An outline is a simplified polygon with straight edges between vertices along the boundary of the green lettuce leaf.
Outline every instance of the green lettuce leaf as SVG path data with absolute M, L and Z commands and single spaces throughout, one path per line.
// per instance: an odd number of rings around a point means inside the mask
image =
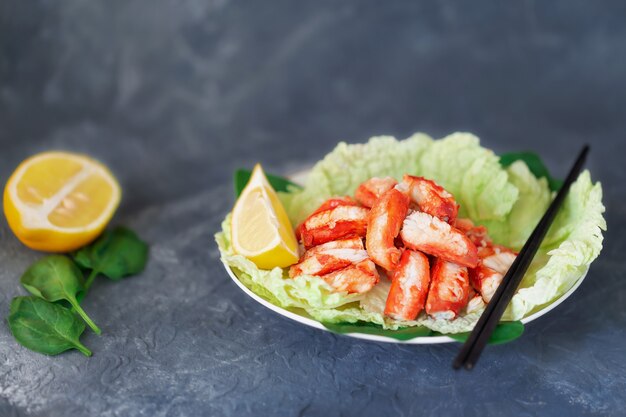
M 547 181 L 551 191 L 558 191 L 562 185 L 563 181 L 552 177 L 539 155 L 533 152 L 514 152 L 512 153 L 507 153 L 500 156 L 500 163 L 505 167 L 507 167 L 518 161 L 523 161 L 535 177 L 540 178 L 545 178 Z
M 301 276 L 294 279 L 289 279 L 285 271 L 279 268 L 275 268 L 271 270 L 262 270 L 244 256 L 235 254 L 232 248 L 230 240 L 230 213 L 222 223 L 222 232 L 216 235 L 216 239 L 221 255 L 222 260 L 234 270 L 241 282 L 257 294 L 276 305 L 286 308 L 321 309 L 332 309 L 357 300 L 363 295 L 350 295 L 346 293 L 336 292 L 324 281 L 316 277 Z
M 288 202 L 287 210 L 293 223 L 298 224 L 305 218 L 317 207 L 327 199 L 333 196 L 353 195 L 359 184 L 368 179 L 375 176 L 391 176 L 398 179 L 405 173 L 418 172 L 420 158 L 424 151 L 432 145 L 433 141 L 429 136 L 422 134 L 417 134 L 403 141 L 399 141 L 392 137 L 386 136 L 373 137 L 365 144 L 347 144 L 341 141 L 332 152 L 314 166 L 308 176 L 304 189 L 300 192 L 294 193 Z
M 504 219 L 479 221 L 488 228 L 489 234 L 494 241 L 518 250 L 522 247 L 549 206 L 552 196 L 545 178 L 538 179 L 529 169 L 525 163 L 520 160 L 511 164 L 507 169 L 509 182 L 518 189 L 518 197 L 508 215 Z
M 421 155 L 419 168 L 415 172 L 419 175 L 433 179 L 448 191 L 453 194 L 456 200 L 461 206 L 459 216 L 468 217 L 475 221 L 483 221 L 491 219 L 503 219 L 510 211 L 518 196 L 518 191 L 514 185 L 509 182 L 508 174 L 499 163 L 499 158 L 490 150 L 481 147 L 476 136 L 466 133 L 455 133 L 445 138 L 435 142 Z
M 602 231 L 606 231 L 606 223 L 603 216 L 605 208 L 602 202 L 602 189 L 600 183 L 592 184 L 589 171 L 585 170 L 572 186 L 542 246 L 540 255 L 544 253 L 540 267 L 529 270 L 524 278 L 521 287 L 513 298 L 504 316 L 508 320 L 518 320 L 556 299 L 571 288 L 587 270 L 592 261 L 596 259 L 602 248 Z
M 388 136 L 375 137 L 365 144 L 348 145 L 342 142 L 338 144 L 335 150 L 314 166 L 308 177 L 304 190 L 294 194 L 287 209 L 291 219 L 296 224 L 300 222 L 326 199 L 339 195 L 352 195 L 360 183 L 374 176 L 390 176 L 400 180 L 405 173 L 433 178 L 455 196 L 461 207 L 460 214 L 476 220 L 501 219 L 509 212 L 517 198 L 518 191 L 508 180 L 507 172 L 501 167 L 497 156 L 490 150 L 480 147 L 478 138 L 468 133 L 456 133 L 437 141 L 424 134 L 418 133 L 405 140 L 400 141 Z
M 416 134 L 405 140 L 398 140 L 388 136 L 376 137 L 364 144 L 349 145 L 342 142 L 312 169 L 302 190 L 279 194 L 294 225 L 300 222 L 327 198 L 340 195 L 352 195 L 361 182 L 373 176 L 390 176 L 400 179 L 404 173 L 424 176 L 435 180 L 452 193 L 461 205 L 461 215 L 487 226 L 495 242 L 519 249 L 532 231 L 553 197 L 545 178 L 536 178 L 522 159 L 505 168 L 493 152 L 480 146 L 478 138 L 466 133 L 456 133 L 437 141 L 423 134 Z M 286 278 L 286 271 L 276 268 L 270 271 L 260 270 L 244 257 L 234 254 L 230 245 L 230 218 L 228 215 L 216 237 L 223 261 L 231 267 L 242 282 L 256 293 L 278 306 L 296 310 L 323 323 L 373 323 L 392 330 L 418 325 L 445 334 L 457 334 L 471 330 L 482 312 L 478 310 L 451 321 L 437 320 L 421 314 L 416 321 L 404 322 L 384 317 L 383 312 L 389 284 L 384 280 L 366 294 L 335 293 L 324 281 L 316 277 Z M 601 185 L 592 183 L 586 170 L 573 185 L 545 241 L 505 314 L 504 320 L 518 320 L 556 299 L 570 288 L 585 272 L 602 248 L 602 230 L 606 230 Z

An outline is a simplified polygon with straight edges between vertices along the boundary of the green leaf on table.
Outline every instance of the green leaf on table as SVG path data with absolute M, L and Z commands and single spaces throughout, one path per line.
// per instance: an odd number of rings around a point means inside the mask
M 498 324 L 491 336 L 488 343 L 491 344 L 502 344 L 510 342 L 520 337 L 524 331 L 524 326 L 522 322 L 518 321 L 514 321 L 512 322 L 502 322 Z M 447 334 L 445 335 L 460 342 L 465 342 L 469 336 L 470 332 L 465 333 L 451 334 Z
M 21 297 L 16 297 L 12 299 L 10 306 L 10 311 L 9 315 L 11 315 L 16 312 L 20 309 L 20 305 L 23 300 L 31 298 L 32 297 L 27 297 L 19 296 Z
M 299 189 L 303 188 L 299 185 L 294 183 L 286 178 L 270 174 L 265 174 L 271 186 L 278 192 L 288 192 L 294 187 Z M 238 197 L 247 184 L 251 176 L 251 170 L 239 169 L 235 171 L 234 177 L 235 193 L 236 197 Z
M 67 301 L 83 319 L 95 333 L 100 334 L 101 331 L 80 306 L 77 296 L 85 290 L 81 272 L 74 262 L 65 256 L 59 255 L 49 255 L 39 260 L 29 267 L 20 279 L 21 284 L 32 294 L 49 302 L 55 302 L 63 300 Z
M 128 276 L 140 273 L 145 267 L 148 257 L 148 245 L 143 241 L 132 231 L 123 227 L 118 227 L 114 229 L 105 231 L 94 243 L 79 250 L 72 255 L 77 264 L 83 268 L 92 270 L 92 274 L 89 278 L 86 286 L 88 289 L 94 277 L 98 274 L 102 274 L 113 280 L 119 280 Z
M 85 328 L 84 322 L 68 309 L 58 304 L 51 303 L 33 296 L 27 297 L 17 297 L 12 300 L 10 308 L 11 313 L 8 319 L 8 324 L 12 334 L 19 343 L 27 348 L 37 352 L 49 355 L 55 355 L 73 348 L 77 349 L 88 357 L 93 353 L 78 340 Z
M 411 327 L 401 328 L 397 330 L 384 329 L 379 325 L 360 321 L 355 323 L 328 323 L 322 322 L 323 325 L 332 332 L 344 334 L 347 333 L 361 333 L 388 337 L 400 340 L 409 340 L 416 337 L 429 336 L 433 333 L 430 329 L 423 327 Z
M 549 171 L 541 159 L 539 155 L 533 152 L 514 152 L 510 153 L 506 153 L 500 156 L 500 163 L 503 167 L 507 167 L 519 160 L 524 161 L 535 177 L 539 178 L 544 177 L 547 179 L 549 186 L 552 191 L 558 191 L 562 185 L 563 181 L 552 177 L 549 172 Z

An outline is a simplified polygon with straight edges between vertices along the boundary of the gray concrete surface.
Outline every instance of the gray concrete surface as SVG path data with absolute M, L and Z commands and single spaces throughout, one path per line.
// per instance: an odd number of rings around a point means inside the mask
M 619 1 L 392 1 L 236 1 L 232 0 L 42 1 L 0 0 L 0 182 L 4 183 L 18 162 L 41 150 L 64 149 L 89 153 L 108 164 L 124 186 L 124 199 L 114 222 L 134 227 L 153 246 L 147 271 L 120 284 L 99 280 L 83 305 L 104 331 L 100 337 L 88 332 L 82 339 L 95 352 L 91 359 L 74 352 L 51 358 L 28 351 L 15 343 L 4 321 L 0 325 L 0 416 L 381 416 L 623 416 L 626 399 L 626 207 L 626 136 L 626 4 Z M 511 345 L 488 347 L 476 371 L 459 373 L 450 370 L 457 345 L 413 347 L 377 344 L 337 336 L 292 323 L 263 308 L 240 292 L 221 268 L 213 236 L 233 202 L 230 179 L 234 169 L 261 161 L 270 172 L 289 173 L 322 157 L 339 140 L 358 142 L 378 133 L 403 137 L 420 130 L 438 137 L 457 130 L 473 131 L 494 151 L 538 150 L 556 175 L 563 175 L 582 142 L 593 145 L 588 164 L 595 180 L 603 181 L 609 228 L 602 253 L 579 290 L 555 311 L 528 326 L 525 336 Z M 7 316 L 9 299 L 24 292 L 17 280 L 26 267 L 41 255 L 18 244 L 3 219 L 0 223 L 0 316 Z

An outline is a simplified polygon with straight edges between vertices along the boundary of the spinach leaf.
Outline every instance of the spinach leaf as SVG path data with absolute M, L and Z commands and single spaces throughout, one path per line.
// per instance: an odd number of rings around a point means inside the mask
M 32 297 L 16 297 L 12 299 L 10 306 L 10 311 L 9 315 L 11 315 L 20 309 L 20 305 L 23 300 L 31 298 Z
M 283 177 L 278 176 L 269 174 L 265 174 L 270 184 L 274 189 L 276 191 L 285 192 L 289 192 L 291 188 L 301 189 L 302 187 L 298 185 Z M 234 175 L 235 193 L 236 197 L 238 197 L 247 184 L 251 176 L 251 171 L 243 169 L 236 170 Z
M 518 160 L 524 161 L 535 177 L 539 178 L 544 177 L 547 179 L 549 186 L 552 191 L 558 191 L 562 185 L 563 181 L 552 177 L 538 154 L 531 152 L 515 152 L 511 153 L 507 153 L 500 156 L 500 163 L 504 168 L 509 166 Z
M 519 321 L 515 321 L 511 322 L 502 322 L 498 324 L 491 336 L 488 343 L 491 344 L 502 344 L 510 342 L 520 337 L 524 331 L 524 325 Z M 470 332 L 465 333 L 451 334 L 447 334 L 447 336 L 461 342 L 465 342 L 469 336 Z
M 423 327 L 408 327 L 395 330 L 384 329 L 380 326 L 376 324 L 361 321 L 354 323 L 331 323 L 321 322 L 325 327 L 333 332 L 342 334 L 349 333 L 360 333 L 383 336 L 394 338 L 400 340 L 409 340 L 421 336 L 428 336 L 433 333 L 430 329 Z
M 67 257 L 60 255 L 51 255 L 43 258 L 34 263 L 21 277 L 20 281 L 25 288 L 32 294 L 47 301 L 54 302 L 63 300 L 67 301 L 96 334 L 101 334 L 101 330 L 96 325 L 88 316 L 80 306 L 76 297 L 80 293 L 84 291 L 84 286 L 81 272 L 75 264 Z
M 98 274 L 102 274 L 109 278 L 116 281 L 128 276 L 136 274 L 143 270 L 148 258 L 148 245 L 144 242 L 132 231 L 123 227 L 118 227 L 111 231 L 107 230 L 92 244 L 74 253 L 73 257 L 77 264 L 83 268 L 92 270 L 85 284 L 86 289 L 90 288 L 93 281 Z
M 360 333 L 376 335 L 394 338 L 400 340 L 409 340 L 416 337 L 431 336 L 447 336 L 460 342 L 464 342 L 470 333 L 446 334 L 432 331 L 425 327 L 407 327 L 396 330 L 383 329 L 380 325 L 360 321 L 355 323 L 332 323 L 322 322 L 323 325 L 332 332 L 343 334 L 348 333 Z M 520 337 L 524 330 L 524 326 L 520 321 L 514 322 L 503 322 L 498 325 L 494 331 L 489 341 L 490 344 L 501 344 L 509 342 Z
M 8 324 L 11 331 L 16 340 L 25 347 L 34 351 L 49 355 L 55 355 L 73 348 L 77 349 L 88 357 L 93 353 L 78 340 L 85 328 L 84 322 L 68 309 L 58 304 L 51 303 L 33 296 L 27 297 L 17 297 L 12 300 L 10 309 L 11 313 L 8 319 Z

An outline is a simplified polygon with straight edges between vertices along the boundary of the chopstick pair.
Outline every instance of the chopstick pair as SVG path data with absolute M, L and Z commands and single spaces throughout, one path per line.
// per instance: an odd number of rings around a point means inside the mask
M 590 148 L 586 144 L 579 154 L 566 179 L 554 199 L 514 261 L 471 333 L 453 363 L 453 369 L 464 367 L 469 370 L 473 368 L 514 294 L 537 251 L 566 196 L 572 184 L 580 174 Z

